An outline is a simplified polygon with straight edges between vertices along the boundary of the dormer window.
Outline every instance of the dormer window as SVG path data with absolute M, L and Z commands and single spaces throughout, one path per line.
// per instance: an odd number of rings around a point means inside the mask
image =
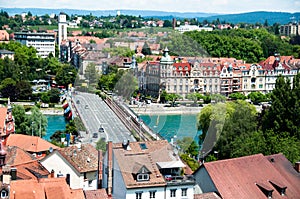
M 149 181 L 149 174 L 138 174 L 137 177 L 137 181 Z

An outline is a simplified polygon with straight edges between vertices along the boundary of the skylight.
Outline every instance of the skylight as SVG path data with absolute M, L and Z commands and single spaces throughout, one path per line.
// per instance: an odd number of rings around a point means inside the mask
M 141 143 L 139 144 L 141 149 L 143 150 L 147 149 L 147 147 L 145 143 Z

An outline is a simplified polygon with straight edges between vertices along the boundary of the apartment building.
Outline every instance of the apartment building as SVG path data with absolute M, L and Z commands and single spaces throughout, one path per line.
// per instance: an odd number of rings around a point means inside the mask
M 14 35 L 14 39 L 22 44 L 27 46 L 28 47 L 32 46 L 33 47 L 37 50 L 37 54 L 43 58 L 46 58 L 51 52 L 54 56 L 55 54 L 55 35 L 54 33 L 34 32 L 16 32 Z
M 282 25 L 280 27 L 280 33 L 281 35 L 290 36 L 300 35 L 300 24 L 298 23 L 288 23 L 290 24 Z

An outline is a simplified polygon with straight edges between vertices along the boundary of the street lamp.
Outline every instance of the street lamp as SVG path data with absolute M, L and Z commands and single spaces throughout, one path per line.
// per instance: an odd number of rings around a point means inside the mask
M 34 122 L 35 121 L 31 122 L 32 132 L 32 137 L 33 135 L 33 126 Z

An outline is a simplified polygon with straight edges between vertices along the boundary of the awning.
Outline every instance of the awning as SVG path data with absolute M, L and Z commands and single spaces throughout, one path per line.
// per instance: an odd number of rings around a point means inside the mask
M 160 169 L 171 168 L 180 168 L 185 167 L 187 166 L 180 161 L 170 161 L 168 162 L 158 162 L 156 163 Z

